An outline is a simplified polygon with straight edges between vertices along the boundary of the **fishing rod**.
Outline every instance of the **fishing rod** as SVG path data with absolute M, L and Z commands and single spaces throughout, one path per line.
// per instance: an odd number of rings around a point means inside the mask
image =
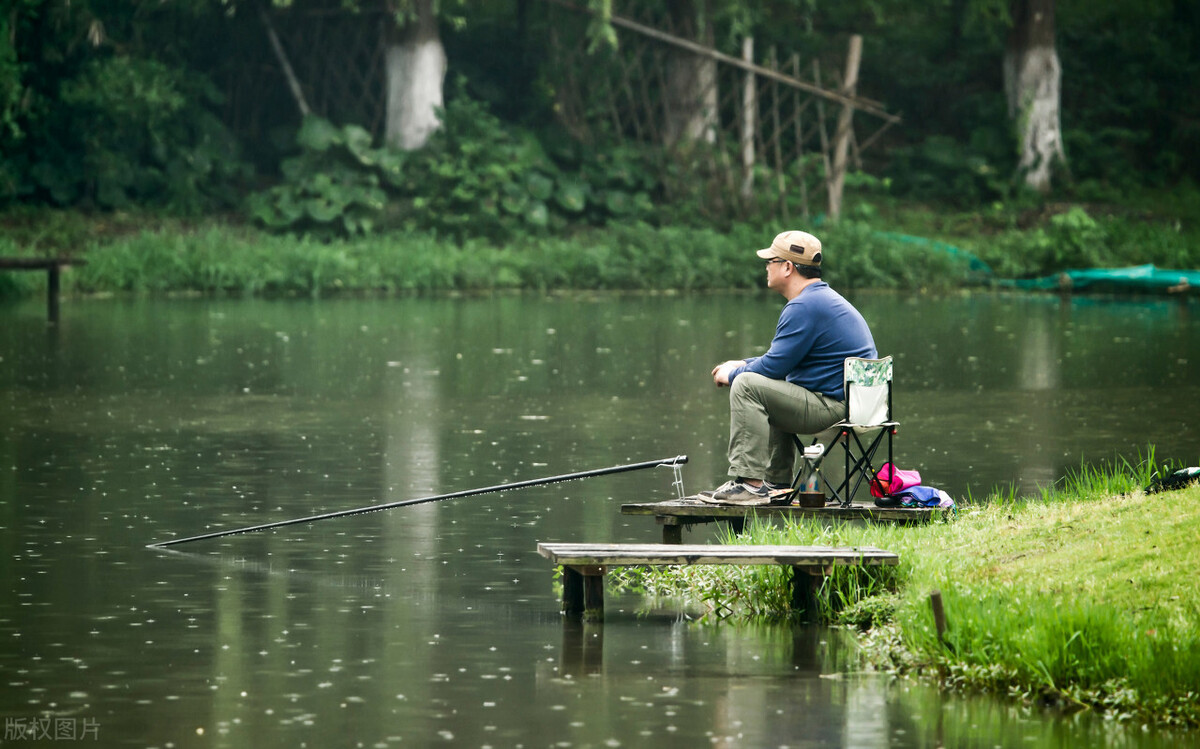
M 149 548 L 160 548 L 197 541 L 282 527 L 386 510 L 398 507 L 517 489 L 595 477 L 661 466 L 677 467 L 689 461 L 685 454 L 675 457 L 529 480 L 420 498 L 392 502 L 346 510 L 209 533 L 183 538 L 174 539 L 149 544 Z

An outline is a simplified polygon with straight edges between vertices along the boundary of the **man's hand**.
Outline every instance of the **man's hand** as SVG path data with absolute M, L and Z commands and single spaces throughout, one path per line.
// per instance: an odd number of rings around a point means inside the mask
M 726 387 L 730 385 L 729 377 L 732 372 L 746 363 L 744 360 L 730 360 L 717 365 L 712 371 L 713 382 L 719 387 Z

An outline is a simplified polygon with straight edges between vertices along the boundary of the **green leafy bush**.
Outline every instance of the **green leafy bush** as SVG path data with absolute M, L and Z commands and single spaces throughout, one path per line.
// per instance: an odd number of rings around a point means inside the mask
M 39 194 L 62 206 L 83 201 L 106 209 L 123 208 L 135 203 L 162 206 L 191 213 L 232 202 L 231 185 L 244 174 L 233 138 L 208 107 L 220 104 L 220 95 L 205 78 L 146 59 L 114 57 L 85 63 L 80 74 L 61 83 L 60 106 L 51 127 L 57 137 L 48 138 L 39 160 L 31 166 L 30 175 Z
M 304 120 L 296 138 L 300 153 L 284 160 L 280 167 L 285 181 L 266 191 L 252 195 L 248 201 L 249 214 L 270 229 L 311 230 L 319 234 L 353 234 L 370 232 L 387 204 L 387 195 L 380 185 L 380 172 L 387 174 L 399 168 L 401 154 L 377 151 L 371 148 L 371 135 L 355 124 L 338 128 L 322 118 L 310 116 Z
M 436 232 L 455 237 L 505 238 L 518 232 L 536 234 L 545 230 L 560 231 L 571 225 L 601 225 L 611 220 L 648 219 L 655 211 L 650 196 L 657 182 L 632 148 L 593 153 L 563 152 L 562 165 L 549 157 L 533 134 L 505 126 L 480 103 L 460 94 L 442 111 L 442 125 L 422 150 L 411 152 L 372 146 L 370 134 L 353 124 L 339 128 L 318 117 L 307 117 L 296 138 L 298 153 L 282 162 L 282 183 L 250 198 L 250 214 L 267 228 L 335 235 L 367 233 L 378 227 Z
M 1010 176 L 978 152 L 948 136 L 934 135 L 916 145 L 897 148 L 891 153 L 892 162 L 888 171 L 897 188 L 897 193 L 921 199 L 937 199 L 960 205 L 976 204 L 990 200 L 1007 198 L 1013 190 Z

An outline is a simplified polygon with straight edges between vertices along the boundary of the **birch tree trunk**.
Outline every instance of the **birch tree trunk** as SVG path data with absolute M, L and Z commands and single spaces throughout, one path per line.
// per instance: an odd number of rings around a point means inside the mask
M 717 124 L 717 63 L 714 59 L 702 57 L 686 51 L 672 48 L 668 53 L 667 63 L 665 107 L 664 145 L 669 148 L 682 140 L 715 143 Z M 709 47 L 714 45 L 710 0 L 672 0 L 670 10 L 678 35 Z
M 1016 126 L 1020 149 L 1018 171 L 1027 185 L 1043 193 L 1050 191 L 1054 168 L 1067 165 L 1060 126 L 1061 68 L 1055 46 L 1055 0 L 1011 0 L 1010 7 L 1013 26 L 1009 34 L 1004 57 L 1004 80 L 1009 116 Z
M 756 158 L 755 147 L 755 136 L 757 132 L 757 99 L 756 76 L 755 72 L 747 71 L 744 75 L 741 110 L 741 125 L 740 132 L 742 163 L 742 181 L 740 193 L 743 200 L 747 201 L 753 196 L 753 181 Z M 754 37 L 746 36 L 742 43 L 742 59 L 749 63 L 754 63 Z
M 433 0 L 414 0 L 415 18 L 399 31 L 396 41 L 388 46 L 386 53 L 387 104 L 385 138 L 389 145 L 406 150 L 415 150 L 424 146 L 428 139 L 441 125 L 436 112 L 443 104 L 443 86 L 447 64 L 446 56 L 438 31 Z

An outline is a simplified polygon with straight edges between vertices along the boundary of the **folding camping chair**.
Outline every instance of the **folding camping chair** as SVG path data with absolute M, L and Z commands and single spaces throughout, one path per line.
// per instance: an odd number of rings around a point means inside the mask
M 892 391 L 893 369 L 892 356 L 880 359 L 846 358 L 844 366 L 844 378 L 846 402 L 846 416 L 830 428 L 838 431 L 825 452 L 818 456 L 804 455 L 792 489 L 799 489 L 815 472 L 829 489 L 833 499 L 843 506 L 849 506 L 864 480 L 874 481 L 881 494 L 886 494 L 887 488 L 878 478 L 874 457 L 886 439 L 887 461 L 893 464 L 893 437 L 899 425 L 892 417 Z M 835 485 L 828 481 L 822 467 L 824 458 L 839 444 L 843 447 L 845 459 L 845 473 L 840 483 Z M 792 435 L 797 447 L 803 453 L 805 448 L 798 436 Z

